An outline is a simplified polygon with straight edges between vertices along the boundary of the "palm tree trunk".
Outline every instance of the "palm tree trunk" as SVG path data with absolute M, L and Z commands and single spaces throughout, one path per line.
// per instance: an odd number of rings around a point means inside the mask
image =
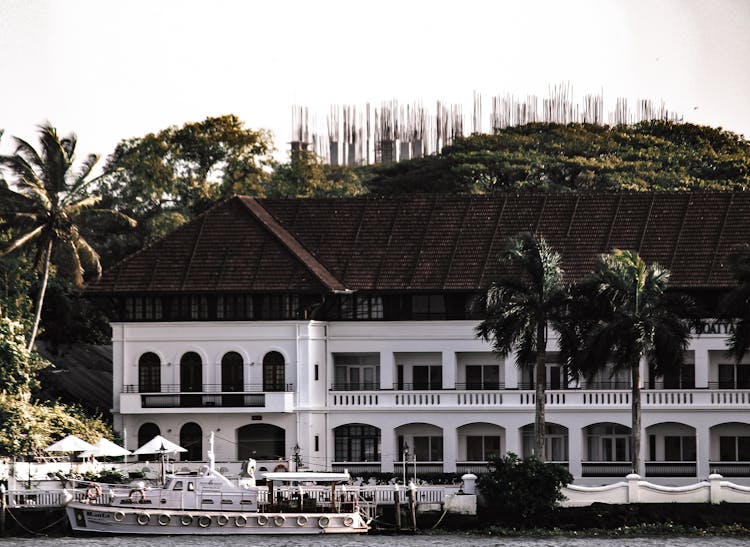
M 640 377 L 640 358 L 631 364 L 631 375 L 632 379 L 631 394 L 631 420 L 632 424 L 631 431 L 631 451 L 632 473 L 641 474 L 641 456 L 640 452 L 641 444 L 641 400 Z
M 546 445 L 545 441 L 546 437 L 545 414 L 546 380 L 546 327 L 545 323 L 540 321 L 537 327 L 537 352 L 535 368 L 535 423 L 534 427 L 535 443 L 535 454 L 541 461 L 546 461 Z
M 40 287 L 37 296 L 35 304 L 35 318 L 28 346 L 29 351 L 33 350 L 34 345 L 37 334 L 41 316 L 44 298 L 48 282 L 52 248 L 53 243 L 51 238 L 47 244 L 43 265 L 43 273 Z

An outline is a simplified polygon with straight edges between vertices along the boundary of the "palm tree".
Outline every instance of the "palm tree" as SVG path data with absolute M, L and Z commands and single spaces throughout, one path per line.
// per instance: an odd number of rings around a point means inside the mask
M 35 301 L 35 316 L 28 344 L 29 351 L 33 348 L 39 325 L 54 249 L 61 272 L 69 274 L 77 286 L 82 286 L 85 271 L 93 271 L 98 277 L 101 273 L 99 256 L 80 233 L 78 223 L 83 212 L 87 210 L 125 220 L 132 226 L 134 221 L 112 210 L 92 209 L 101 198 L 89 194 L 92 185 L 97 179 L 90 176 L 99 157 L 91 154 L 76 169 L 72 168 L 77 139 L 74 133 L 60 139 L 55 129 L 48 123 L 40 126 L 40 153 L 23 139 L 15 138 L 16 149 L 13 155 L 0 157 L 0 163 L 11 175 L 15 189 L 0 183 L 0 216 L 3 220 L 3 228 L 12 230 L 13 236 L 6 248 L 0 251 L 0 258 L 33 242 L 36 246 L 36 265 L 41 268 L 40 286 Z
M 491 342 L 495 351 L 504 357 L 516 348 L 516 362 L 519 367 L 534 362 L 535 388 L 535 422 L 534 427 L 535 455 L 545 461 L 545 411 L 547 330 L 549 326 L 557 330 L 564 309 L 569 299 L 567 287 L 564 283 L 559 254 L 553 251 L 543 238 L 537 238 L 529 233 L 522 233 L 508 240 L 500 258 L 509 265 L 520 268 L 521 278 L 507 278 L 493 283 L 488 290 L 485 298 L 486 316 L 476 330 L 477 336 Z
M 693 302 L 688 297 L 667 293 L 669 272 L 655 264 L 648 265 L 636 252 L 616 249 L 610 254 L 602 255 L 595 266 L 591 280 L 583 284 L 581 291 L 584 300 L 572 306 L 579 307 L 577 330 L 581 337 L 581 346 L 572 366 L 589 378 L 612 362 L 614 374 L 620 370 L 629 370 L 631 377 L 631 460 L 633 473 L 641 473 L 641 387 L 640 362 L 642 355 L 646 358 L 658 377 L 667 372 L 680 370 L 690 338 L 690 327 L 697 321 Z
M 722 299 L 720 307 L 721 315 L 735 321 L 734 329 L 727 342 L 728 352 L 738 364 L 750 348 L 750 245 L 744 244 L 729 255 L 730 266 L 737 284 L 735 288 L 725 295 Z

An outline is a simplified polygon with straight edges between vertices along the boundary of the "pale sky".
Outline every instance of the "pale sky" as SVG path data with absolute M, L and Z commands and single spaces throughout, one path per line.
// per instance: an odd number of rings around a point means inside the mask
M 682 113 L 687 121 L 721 127 L 750 137 L 750 0 L 458 0 L 294 1 L 0 0 L 0 128 L 5 130 L 0 149 L 9 152 L 11 134 L 36 141 L 36 126 L 47 119 L 62 132 L 75 131 L 79 138 L 78 157 L 92 152 L 107 156 L 120 140 L 215 115 L 235 113 L 251 128 L 268 128 L 274 133 L 276 146 L 285 152 L 291 133 L 292 104 L 306 105 L 323 119 L 330 105 L 376 103 L 394 98 L 403 103 L 420 100 L 427 106 L 437 99 L 470 105 L 474 91 L 488 97 L 507 93 L 545 97 L 549 86 L 569 82 L 576 96 L 604 91 L 605 110 L 611 110 L 617 96 L 663 100 L 670 109 Z

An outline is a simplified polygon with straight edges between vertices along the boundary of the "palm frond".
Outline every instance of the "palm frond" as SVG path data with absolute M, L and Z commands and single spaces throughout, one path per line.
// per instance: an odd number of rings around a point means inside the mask
M 14 251 L 40 235 L 44 229 L 44 225 L 38 226 L 34 229 L 11 241 L 9 245 L 2 251 L 0 251 L 0 257 L 4 256 Z
M 100 260 L 100 256 L 83 237 L 79 236 L 74 240 L 76 250 L 84 270 L 94 272 L 97 280 L 102 276 L 102 270 Z

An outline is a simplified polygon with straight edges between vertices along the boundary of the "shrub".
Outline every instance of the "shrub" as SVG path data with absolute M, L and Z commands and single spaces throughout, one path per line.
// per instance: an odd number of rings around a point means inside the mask
M 522 460 L 515 454 L 509 453 L 504 456 L 490 458 L 488 464 L 489 472 L 478 477 L 477 485 L 487 506 L 487 517 L 495 522 L 527 528 L 538 524 L 538 520 L 551 512 L 559 501 L 565 499 L 561 491 L 562 487 L 571 482 L 574 478 L 565 468 L 555 464 L 546 463 L 533 456 Z

